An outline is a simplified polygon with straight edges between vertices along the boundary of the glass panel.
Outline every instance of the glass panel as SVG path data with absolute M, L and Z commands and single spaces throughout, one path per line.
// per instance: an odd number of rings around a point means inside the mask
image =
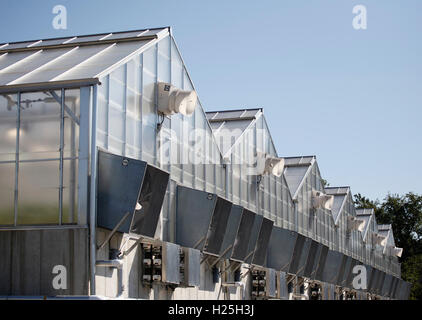
M 79 126 L 65 109 L 64 130 L 64 157 L 77 157 L 79 153 Z M 75 90 L 65 90 L 65 104 L 78 119 L 80 118 L 80 90 L 79 89 Z
M 125 79 L 126 81 L 125 72 L 125 65 L 113 71 L 110 75 L 110 88 L 109 86 L 110 94 L 110 105 L 122 111 L 123 111 L 125 103 Z
M 169 83 L 171 82 L 170 75 L 171 71 L 170 58 L 170 41 L 169 43 L 170 38 L 168 37 L 158 42 L 158 81 L 161 81 Z
M 21 99 L 21 113 L 20 136 L 20 145 L 19 150 L 20 156 L 20 160 L 54 158 L 59 158 L 60 138 L 60 104 L 49 94 L 38 92 L 34 93 L 22 94 Z
M 150 126 L 144 124 L 142 128 L 142 146 L 143 160 L 148 161 L 152 163 L 154 163 L 155 153 L 155 127 Z
M 15 175 L 15 163 L 0 164 L 0 225 L 8 225 L 14 223 L 14 197 Z
M 108 127 L 108 86 L 109 78 L 107 75 L 107 77 L 100 79 L 101 85 L 98 86 L 97 96 L 98 104 L 97 109 L 98 107 L 97 116 L 97 128 L 102 131 L 107 133 Z
M 143 53 L 143 62 L 142 85 L 142 119 L 143 123 L 148 123 L 151 125 L 155 125 L 156 121 L 156 116 L 154 103 L 155 99 L 156 68 L 156 48 L 155 46 Z
M 15 160 L 16 146 L 16 130 L 17 108 L 17 99 L 16 95 L 0 95 L 0 161 L 11 161 Z
M 78 160 L 65 160 L 63 168 L 63 194 L 62 219 L 62 223 L 77 223 L 78 206 L 77 208 L 78 172 Z
M 20 163 L 19 168 L 19 185 L 18 208 L 18 225 L 39 224 L 58 224 L 59 220 L 59 161 L 43 161 L 45 162 Z
M 113 149 L 113 151 L 119 154 L 123 154 L 123 144 L 125 141 L 125 99 L 126 95 L 125 93 L 126 89 L 125 82 L 126 77 L 125 66 L 122 66 L 110 74 L 109 94 L 110 92 L 109 101 L 109 146 L 110 150 Z
M 171 68 L 171 83 L 178 88 L 182 88 L 183 84 L 183 65 L 176 48 L 172 40 L 171 55 L 172 55 Z

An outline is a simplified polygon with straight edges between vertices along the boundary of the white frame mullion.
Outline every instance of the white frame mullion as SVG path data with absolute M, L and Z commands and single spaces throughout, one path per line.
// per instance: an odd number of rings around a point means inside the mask
M 14 224 L 15 228 L 17 226 L 18 210 L 18 197 L 19 169 L 19 155 L 20 133 L 20 106 L 21 94 L 19 91 L 17 94 L 17 110 L 16 131 L 16 144 L 15 165 L 15 179 L 14 200 Z

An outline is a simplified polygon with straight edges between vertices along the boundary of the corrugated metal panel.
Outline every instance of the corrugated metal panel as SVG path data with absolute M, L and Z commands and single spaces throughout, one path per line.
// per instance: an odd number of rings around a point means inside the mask
M 82 228 L 72 229 L 37 230 L 25 231 L 0 231 L 0 244 L 2 251 L 2 258 L 0 261 L 0 295 L 84 295 L 88 294 L 88 230 Z M 53 273 L 53 268 L 59 265 L 66 267 L 67 283 L 67 289 L 54 290 L 53 279 L 57 275 Z

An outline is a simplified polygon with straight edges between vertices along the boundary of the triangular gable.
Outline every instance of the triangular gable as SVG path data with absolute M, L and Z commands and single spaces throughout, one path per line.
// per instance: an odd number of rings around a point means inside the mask
M 378 233 L 382 236 L 386 238 L 385 244 L 384 247 L 385 248 L 388 246 L 394 247 L 395 245 L 395 244 L 392 227 L 391 224 L 385 224 L 381 225 L 378 225 Z
M 312 166 L 315 161 L 315 156 L 304 156 L 302 157 L 288 157 L 284 158 L 285 160 L 285 168 L 284 173 L 286 180 L 288 186 L 293 199 L 297 197 L 298 192 L 303 184 L 304 181 L 308 175 L 311 171 Z
M 348 194 L 349 194 L 349 188 L 347 187 L 326 187 L 325 190 L 328 195 L 332 195 L 334 196 L 334 200 L 331 212 L 332 212 L 334 222 L 337 227 L 338 225 L 339 219 L 346 203 Z
M 356 209 L 356 213 L 358 218 L 364 220 L 365 222 L 364 230 L 362 236 L 364 241 L 366 242 L 367 240 L 367 236 L 369 232 L 370 226 L 372 221 L 375 220 L 374 210 L 372 209 Z
M 262 114 L 262 109 L 243 109 L 241 110 L 217 111 L 206 112 L 206 116 L 221 151 L 226 158 L 235 144 L 237 144 L 247 129 L 251 127 Z

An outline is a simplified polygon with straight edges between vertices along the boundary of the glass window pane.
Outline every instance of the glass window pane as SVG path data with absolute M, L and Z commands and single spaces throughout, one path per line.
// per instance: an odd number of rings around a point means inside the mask
M 14 223 L 14 197 L 15 175 L 15 163 L 4 163 L 0 165 L 0 225 L 9 225 Z
M 42 162 L 20 163 L 19 168 L 19 177 L 18 214 L 18 225 L 39 224 L 58 224 L 59 220 L 59 161 L 44 161 Z
M 54 158 L 59 158 L 60 140 L 60 104 L 49 94 L 37 92 L 35 93 L 22 94 L 21 99 L 20 143 L 19 150 L 20 156 L 20 160 Z
M 77 205 L 78 175 L 78 160 L 65 160 L 63 166 L 63 192 L 62 223 L 77 223 L 77 217 L 78 209 Z
M 65 111 L 64 116 L 65 116 L 64 123 L 64 157 L 77 157 L 79 153 L 79 126 L 72 118 L 69 113 Z M 65 104 L 78 119 L 80 118 L 80 90 L 79 89 L 75 90 L 65 90 Z
M 170 38 L 168 37 L 158 42 L 158 81 L 162 81 L 165 82 L 170 83 L 171 79 L 170 78 L 171 67 L 170 62 Z
M 15 159 L 16 147 L 16 130 L 17 108 L 16 95 L 0 95 L 0 161 L 10 161 Z

